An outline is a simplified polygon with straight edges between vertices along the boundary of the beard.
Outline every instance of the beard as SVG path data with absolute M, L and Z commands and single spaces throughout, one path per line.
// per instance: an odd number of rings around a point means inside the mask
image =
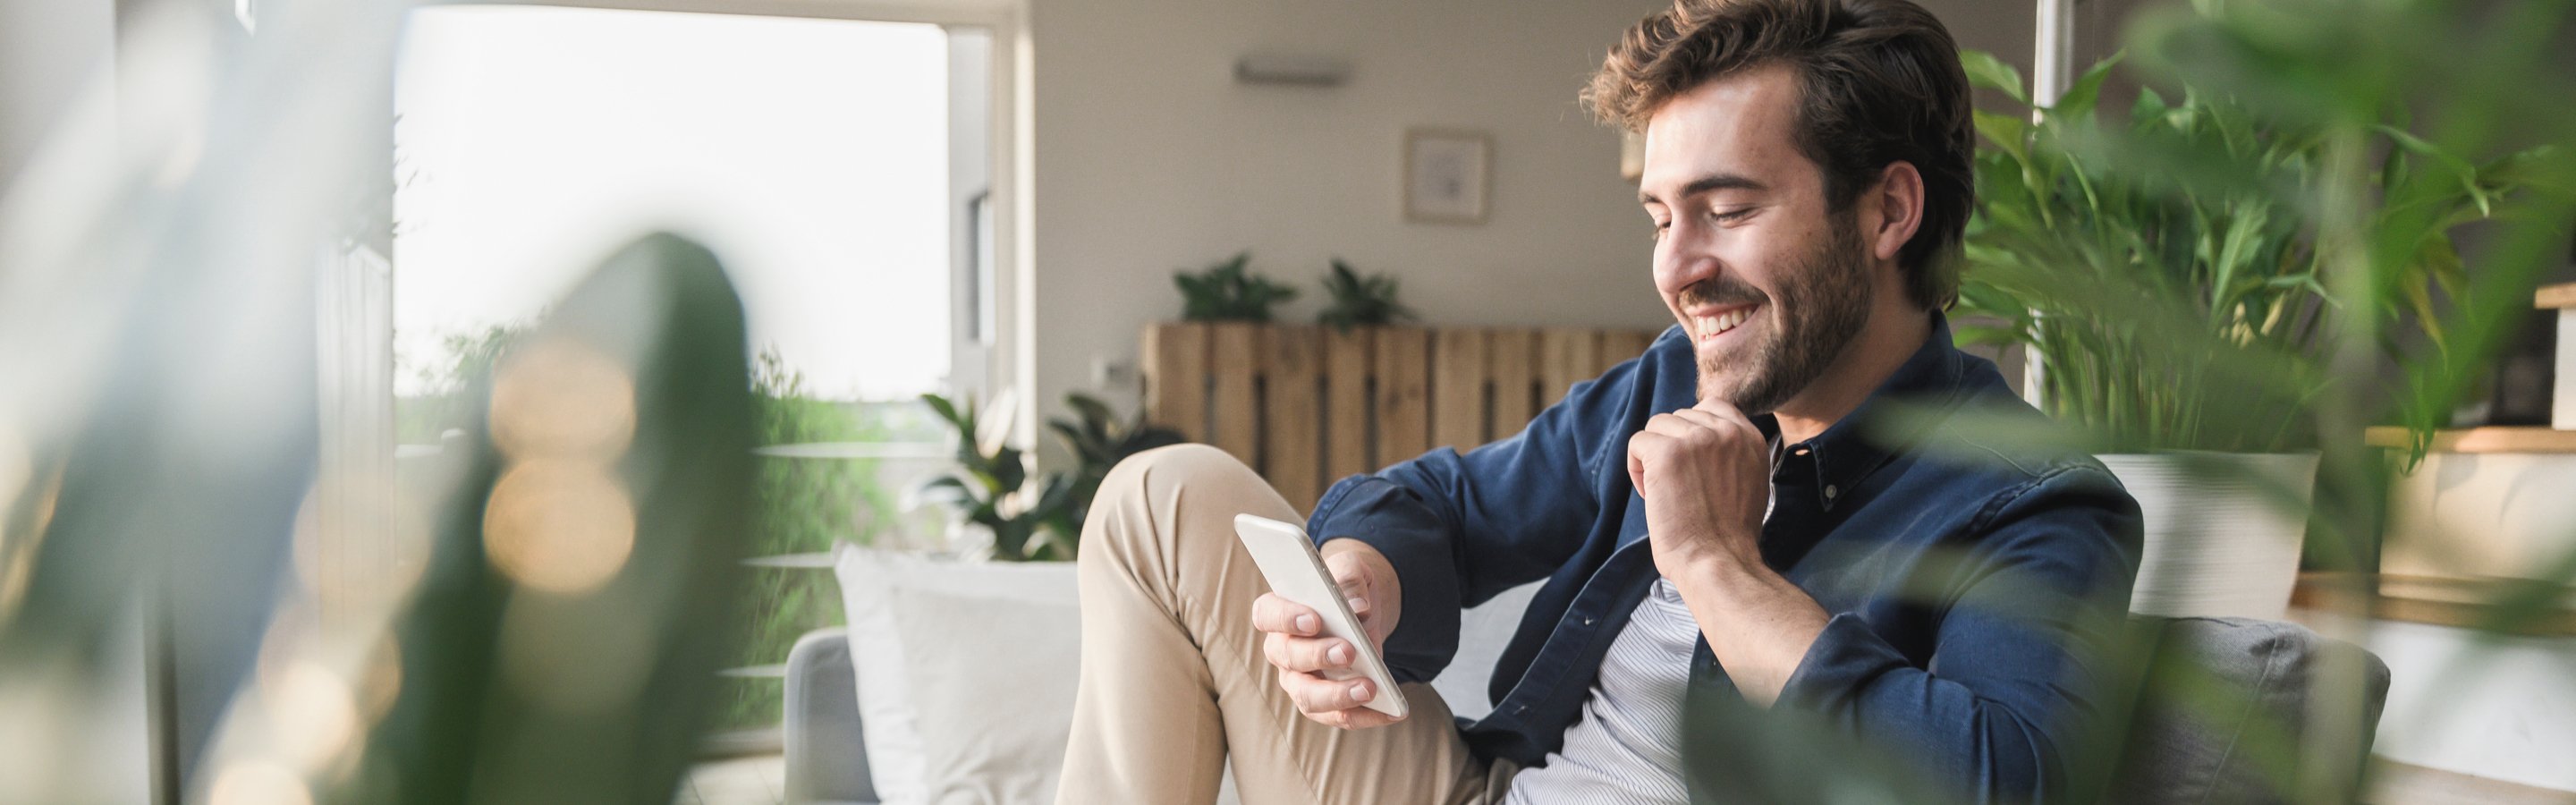
M 1845 220 L 1829 226 L 1829 232 L 1783 274 L 1785 279 L 1775 297 L 1725 274 L 1691 285 L 1679 294 L 1685 308 L 1703 304 L 1758 304 L 1776 326 L 1760 329 L 1761 340 L 1718 354 L 1696 351 L 1698 398 L 1718 398 L 1753 416 L 1772 412 L 1823 374 L 1858 335 L 1876 298 L 1856 221 Z

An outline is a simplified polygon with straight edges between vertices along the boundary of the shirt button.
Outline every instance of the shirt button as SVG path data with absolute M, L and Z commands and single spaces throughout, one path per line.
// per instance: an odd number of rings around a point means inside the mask
M 1587 626 L 1594 625 L 1595 619 L 1590 617 L 1582 618 L 1582 625 Z
M 1835 498 L 1838 493 L 1837 487 L 1833 485 L 1827 485 L 1823 491 L 1826 498 L 1831 499 Z
M 1521 705 L 1515 708 L 1515 715 L 1525 715 L 1530 709 L 1528 705 Z

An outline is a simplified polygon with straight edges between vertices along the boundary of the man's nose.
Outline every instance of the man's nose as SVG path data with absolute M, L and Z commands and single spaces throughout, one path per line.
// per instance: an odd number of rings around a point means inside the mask
M 1675 291 L 1714 276 L 1719 270 L 1721 263 L 1703 241 L 1683 240 L 1668 240 L 1659 250 L 1658 271 L 1666 280 L 1667 289 Z

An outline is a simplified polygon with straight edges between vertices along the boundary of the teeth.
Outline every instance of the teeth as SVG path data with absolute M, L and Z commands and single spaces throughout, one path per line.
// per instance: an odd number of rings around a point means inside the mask
M 1738 308 L 1717 316 L 1699 317 L 1704 335 L 1715 335 L 1730 331 L 1745 321 L 1756 308 Z

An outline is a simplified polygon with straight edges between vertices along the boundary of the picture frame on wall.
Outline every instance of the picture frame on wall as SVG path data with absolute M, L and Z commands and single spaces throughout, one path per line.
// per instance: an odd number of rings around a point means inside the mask
M 1490 193 L 1491 137 L 1481 132 L 1446 129 L 1414 128 L 1405 131 L 1403 202 L 1405 219 L 1412 222 L 1451 224 L 1483 224 L 1487 218 Z

